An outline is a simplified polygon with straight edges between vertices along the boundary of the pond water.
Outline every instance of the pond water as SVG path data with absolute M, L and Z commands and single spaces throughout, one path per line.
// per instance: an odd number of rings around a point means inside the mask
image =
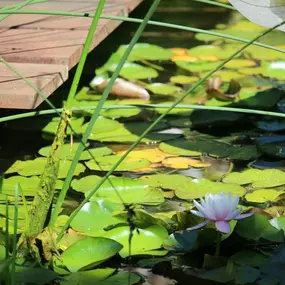
M 214 284 L 218 282 L 232 284 L 282 284 L 284 278 L 276 271 L 276 267 L 284 265 L 275 257 L 284 256 L 283 244 L 285 225 L 284 216 L 285 172 L 285 152 L 284 119 L 250 114 L 204 110 L 187 109 L 186 104 L 242 108 L 284 112 L 284 81 L 285 58 L 283 54 L 253 46 L 231 62 L 210 81 L 200 86 L 183 100 L 184 108 L 176 109 L 168 115 L 152 130 L 82 209 L 71 224 L 71 228 L 60 245 L 61 261 L 53 265 L 56 272 L 68 274 L 67 268 L 73 273 L 64 277 L 61 283 L 92 282 L 96 280 L 100 284 L 127 284 L 126 277 L 122 273 L 109 280 L 100 281 L 113 273 L 116 268 L 123 272 L 132 264 L 133 271 L 147 277 L 149 284 Z M 163 103 L 169 105 L 183 95 L 196 81 L 241 47 L 240 43 L 218 39 L 212 36 L 148 25 L 139 42 L 151 45 L 138 44 L 120 76 L 129 82 L 134 81 L 140 85 L 140 92 L 148 92 L 151 103 Z M 71 213 L 141 134 L 166 108 L 144 108 L 139 104 L 150 103 L 138 98 L 117 97 L 112 95 L 105 104 L 110 107 L 103 110 L 93 129 L 88 141 L 89 152 L 83 151 L 59 223 L 59 227 Z M 0 150 L 0 171 L 6 174 L 0 196 L 0 215 L 5 216 L 4 201 L 7 194 L 12 210 L 15 184 L 20 181 L 30 204 L 36 192 L 40 176 L 43 171 L 58 122 L 53 116 L 40 116 L 32 118 L 8 122 L 0 126 L 1 135 Z M 222 8 L 187 0 L 163 0 L 152 19 L 203 29 L 215 29 L 219 32 L 251 39 L 264 29 L 244 20 L 238 13 Z M 94 51 L 89 55 L 74 106 L 80 107 L 95 106 L 100 98 L 102 91 L 93 81 L 95 69 L 97 76 L 111 76 L 123 50 L 134 34 L 137 24 L 124 23 Z M 222 191 L 240 196 L 242 210 L 256 214 L 237 223 L 232 219 L 230 233 L 221 235 L 222 243 L 219 256 L 214 255 L 218 241 L 217 232 L 212 224 L 199 232 L 183 230 L 204 221 L 189 212 L 193 207 L 193 200 L 210 193 L 218 194 Z M 61 155 L 60 169 L 56 188 L 60 190 L 78 145 L 78 137 L 68 136 Z M 73 113 L 71 124 L 78 134 L 83 134 L 90 119 L 89 110 L 81 110 Z M 72 82 L 71 78 L 50 98 L 54 104 L 60 108 Z M 284 37 L 282 33 L 275 32 L 261 41 L 284 49 Z M 152 1 L 145 1 L 131 16 L 142 19 Z M 96 263 L 103 272 L 94 271 L 90 276 L 75 272 Z M 19 213 L 19 233 L 25 229 L 24 211 L 21 207 Z M 132 109 L 111 109 L 125 104 L 138 104 Z M 129 237 L 132 233 L 132 259 L 128 260 Z M 83 235 L 95 237 L 91 248 L 91 239 L 81 240 Z M 101 237 L 107 238 L 114 243 L 109 245 L 102 242 Z M 130 284 L 137 284 L 138 275 L 133 275 Z M 131 207 L 127 213 L 122 201 Z M 0 225 L 4 228 L 4 218 L 0 219 Z M 114 240 L 124 245 L 122 250 Z M 90 255 L 97 257 L 88 263 Z M 166 276 L 167 280 L 162 279 L 155 274 Z M 275 217 L 274 226 L 268 221 Z M 132 232 L 129 228 L 134 224 L 136 229 Z M 145 270 L 151 269 L 154 276 Z M 48 108 L 43 104 L 40 109 Z M 105 247 L 113 249 L 111 253 Z M 74 263 L 74 253 L 77 257 Z

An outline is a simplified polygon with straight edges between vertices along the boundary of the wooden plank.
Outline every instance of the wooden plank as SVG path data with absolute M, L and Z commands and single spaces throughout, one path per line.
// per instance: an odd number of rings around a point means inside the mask
M 68 77 L 68 70 L 78 63 L 82 50 L 92 19 L 90 18 L 43 15 L 30 15 L 12 15 L 0 23 L 0 56 L 9 62 L 43 92 L 46 97 L 53 93 Z M 0 63 L 0 108 L 35 109 L 43 100 L 26 82 L 7 69 L 4 65 Z M 84 0 L 80 1 L 74 0 L 68 1 L 68 6 L 65 0 L 52 1 L 40 3 L 21 8 L 23 9 L 67 11 L 73 12 L 95 13 L 98 4 L 98 0 Z M 107 15 L 124 16 L 128 16 L 128 9 L 132 9 L 142 0 L 109 0 L 105 6 L 103 13 Z M 101 19 L 94 36 L 90 51 L 96 46 L 114 30 L 121 23 L 118 21 L 114 21 L 106 19 Z M 18 3 L 23 1 L 0 0 L 0 6 L 5 6 Z
M 8 17 L 5 21 L 0 22 L 0 29 L 9 28 L 25 28 L 48 29 L 71 29 L 69 30 L 83 29 L 88 30 L 92 21 L 92 18 L 73 17 L 67 16 L 39 15 L 27 15 L 12 15 Z M 34 4 L 33 6 L 33 10 L 43 11 L 48 10 L 60 11 L 77 12 L 95 13 L 98 3 L 99 2 L 89 3 L 90 2 L 70 3 L 66 4 L 66 2 L 42 2 L 44 3 Z M 102 14 L 114 15 L 119 16 L 127 16 L 127 9 L 125 5 L 118 4 L 106 4 Z M 100 25 L 106 25 L 108 22 L 101 21 Z M 27 7 L 23 7 L 22 10 L 30 10 L 31 8 Z
M 19 77 L 2 63 L 0 63 L 0 108 L 33 109 L 37 107 L 43 100 L 34 90 L 32 87 L 28 86 L 24 80 Z M 14 63 L 13 66 L 34 84 L 38 88 L 42 91 L 43 94 L 47 97 L 63 83 L 68 77 L 68 70 L 66 66 L 62 65 L 33 64 L 30 64 Z
M 71 31 L 61 30 L 46 30 L 24 29 L 6 30 L 1 33 L 0 30 L 0 55 L 6 60 L 10 62 L 42 63 L 51 64 L 66 64 L 70 70 L 79 60 L 88 31 L 84 30 Z M 100 26 L 96 31 L 91 46 L 91 50 L 107 37 L 119 24 L 117 21 L 110 21 L 108 27 Z

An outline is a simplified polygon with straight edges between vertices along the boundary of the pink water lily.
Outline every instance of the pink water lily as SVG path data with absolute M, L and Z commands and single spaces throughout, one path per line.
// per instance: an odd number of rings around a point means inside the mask
M 205 199 L 201 198 L 199 203 L 195 200 L 193 201 L 198 211 L 194 210 L 191 210 L 191 213 L 195 215 L 207 219 L 199 225 L 187 229 L 192 230 L 198 229 L 204 226 L 212 221 L 215 222 L 215 227 L 216 225 L 217 230 L 223 233 L 230 233 L 230 226 L 229 222 L 232 220 L 238 220 L 246 218 L 254 214 L 251 213 L 241 214 L 242 209 L 237 207 L 239 200 L 238 196 L 233 197 L 231 193 L 226 196 L 223 192 L 219 194 L 206 194 Z

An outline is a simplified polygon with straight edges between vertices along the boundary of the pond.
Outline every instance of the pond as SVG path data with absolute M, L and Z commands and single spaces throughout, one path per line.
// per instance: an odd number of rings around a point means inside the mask
M 284 266 L 284 243 L 285 151 L 284 119 L 275 115 L 284 113 L 285 54 L 253 45 L 239 54 L 187 96 L 185 95 L 201 78 L 242 47 L 243 43 L 210 35 L 148 25 L 123 68 L 94 126 L 76 167 L 69 191 L 52 231 L 42 231 L 32 243 L 33 261 L 29 260 L 16 266 L 16 279 L 21 283 L 46 284 L 57 280 L 62 284 L 87 284 L 91 283 L 106 284 L 284 284 L 284 277 L 281 273 Z M 10 234 L 15 223 L 15 189 L 17 182 L 21 184 L 17 226 L 19 235 L 26 232 L 29 221 L 26 208 L 30 206 L 37 191 L 57 129 L 59 118 L 53 115 L 11 121 L 1 125 L 0 170 L 5 175 L 0 196 L 0 225 L 5 232 L 8 200 Z M 138 24 L 124 23 L 89 56 L 79 88 L 72 105 L 76 109 L 72 113 L 70 123 L 75 134 L 68 129 L 65 143 L 58 155 L 59 169 L 57 177 L 49 177 L 51 183 L 56 183 L 55 203 L 57 201 L 82 136 L 107 84 L 135 31 Z M 163 0 L 152 19 L 211 31 L 251 40 L 265 29 L 244 19 L 238 12 L 198 2 Z M 170 106 L 181 96 L 185 96 L 180 105 L 169 112 L 100 186 L 94 195 L 93 190 L 139 137 Z M 273 31 L 259 42 L 284 49 L 284 33 Z M 85 197 L 87 203 L 79 210 L 59 243 L 55 245 L 54 238 Z M 50 99 L 58 107 L 62 106 L 72 82 L 68 80 Z M 152 1 L 144 1 L 131 17 L 143 18 Z M 0 246 L 0 257 L 5 256 L 4 234 Z M 41 283 L 30 275 L 45 274 Z M 214 108 L 235 108 L 225 112 Z M 190 229 L 204 223 L 204 229 Z M 40 108 L 44 110 L 48 108 L 44 103 Z

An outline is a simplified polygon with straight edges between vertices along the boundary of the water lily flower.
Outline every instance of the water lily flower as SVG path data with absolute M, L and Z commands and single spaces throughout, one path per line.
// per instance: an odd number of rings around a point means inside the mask
M 205 199 L 201 198 L 199 204 L 196 200 L 193 201 L 198 211 L 194 210 L 191 210 L 192 214 L 207 219 L 199 225 L 187 229 L 192 230 L 198 229 L 204 226 L 212 221 L 215 222 L 215 227 L 216 225 L 217 230 L 223 233 L 230 233 L 230 226 L 229 222 L 232 220 L 238 220 L 246 218 L 254 214 L 252 213 L 241 214 L 242 209 L 237 207 L 239 200 L 238 196 L 233 197 L 231 193 L 226 196 L 223 192 L 219 194 L 206 194 Z

